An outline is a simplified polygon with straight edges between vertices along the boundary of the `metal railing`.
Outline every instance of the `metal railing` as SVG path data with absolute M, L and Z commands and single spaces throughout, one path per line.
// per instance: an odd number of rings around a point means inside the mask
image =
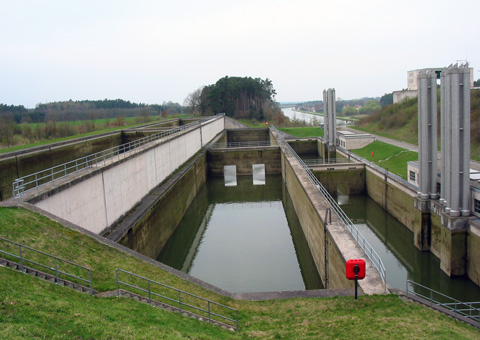
M 20 269 L 23 273 L 25 269 L 24 263 L 27 262 L 39 266 L 39 267 L 53 271 L 55 275 L 55 283 L 59 283 L 60 277 L 62 275 L 79 280 L 88 284 L 90 289 L 90 294 L 93 295 L 91 273 L 90 269 L 72 262 L 65 260 L 49 254 L 1 237 L 0 236 L 0 241 L 8 242 L 6 243 L 12 246 L 9 248 L 14 248 L 18 249 L 18 254 L 7 252 L 4 247 L 0 247 L 0 253 L 7 255 L 19 260 L 20 265 Z M 31 251 L 37 254 L 41 257 L 46 257 L 53 260 L 53 267 L 43 263 L 36 262 L 32 259 L 26 258 L 26 251 Z M 67 264 L 86 272 L 88 275 L 88 279 L 67 272 L 59 268 L 65 266 L 63 265 Z
M 149 304 L 152 304 L 153 300 L 163 303 L 161 300 L 167 300 L 170 305 L 179 309 L 181 313 L 183 311 L 195 310 L 196 313 L 206 313 L 209 322 L 215 321 L 219 322 L 218 320 L 214 320 L 215 317 L 227 322 L 231 322 L 237 331 L 238 329 L 238 310 L 186 292 L 149 279 L 121 269 L 116 269 L 117 297 L 120 297 L 120 285 L 123 285 L 132 288 L 145 294 Z M 125 282 L 119 280 L 119 274 L 126 274 L 132 281 L 136 281 L 138 284 Z M 217 309 L 230 311 L 235 317 L 229 317 L 222 315 L 217 312 Z M 203 308 L 198 305 L 201 303 L 207 304 Z M 193 305 L 193 301 L 197 302 L 197 305 Z M 164 293 L 159 293 L 159 290 L 163 291 Z M 167 296 L 168 292 L 172 295 Z M 139 285 L 143 282 L 143 286 Z M 157 290 L 155 292 L 153 287 Z
M 361 233 L 355 226 L 348 216 L 344 212 L 341 208 L 311 171 L 308 167 L 288 143 L 281 135 L 276 127 L 272 126 L 272 128 L 277 134 L 280 145 L 285 147 L 297 160 L 314 185 L 315 185 L 322 195 L 330 205 L 333 210 L 339 218 L 345 225 L 345 226 L 357 243 L 365 252 L 367 256 L 372 262 L 375 267 L 378 271 L 381 279 L 384 284 L 384 290 L 386 293 L 386 270 L 382 260 L 378 254 Z
M 252 147 L 261 147 L 274 146 L 276 145 L 271 145 L 271 141 L 246 141 L 244 142 L 218 142 L 213 144 L 212 147 L 213 149 L 226 148 L 233 148 Z
M 480 322 L 480 302 L 463 302 L 455 299 L 432 289 L 407 279 L 406 284 L 406 289 L 407 297 L 410 294 L 420 297 L 430 302 L 431 306 L 435 305 L 443 307 L 453 312 L 456 319 L 458 315 Z M 412 289 L 408 289 L 411 285 Z
M 383 174 L 389 178 L 394 180 L 399 183 L 415 191 L 416 192 L 418 191 L 418 187 L 408 182 L 408 181 L 397 175 L 388 171 L 388 169 L 383 168 L 366 159 L 355 154 L 350 151 L 338 146 L 337 146 L 341 151 L 349 155 L 349 157 L 364 163 L 370 167 Z
M 353 163 L 351 159 L 345 158 L 340 158 L 330 159 L 318 158 L 316 159 L 303 159 L 303 162 L 307 165 L 313 166 L 315 165 L 319 165 L 338 164 Z
M 68 162 L 25 176 L 18 178 L 12 183 L 13 197 L 19 199 L 25 195 L 25 193 L 36 189 L 38 191 L 40 186 L 50 183 L 54 186 L 56 181 L 70 175 L 95 166 L 106 165 L 107 161 L 119 160 L 122 154 L 124 159 L 131 152 L 138 152 L 140 148 L 151 143 L 156 143 L 167 137 L 178 135 L 185 131 L 199 126 L 207 121 L 219 118 L 219 116 L 224 116 L 224 114 L 217 114 L 214 118 L 210 117 L 172 129 L 168 131 L 161 132 L 115 147 L 105 150 Z

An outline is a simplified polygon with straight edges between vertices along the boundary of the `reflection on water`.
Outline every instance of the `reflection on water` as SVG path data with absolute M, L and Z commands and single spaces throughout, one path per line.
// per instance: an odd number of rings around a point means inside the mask
M 338 200 L 344 211 L 381 257 L 387 270 L 387 283 L 394 288 L 406 289 L 406 279 L 411 280 L 447 295 L 462 301 L 480 301 L 480 288 L 468 279 L 463 277 L 457 278 L 449 278 L 440 268 L 440 261 L 430 252 L 421 252 L 413 244 L 413 233 L 366 195 L 351 195 L 347 201 L 343 198 Z
M 281 176 L 266 176 L 266 185 L 254 185 L 251 176 L 237 177 L 237 186 L 227 188 L 223 179 L 209 179 L 200 191 L 172 236 L 157 259 L 161 262 L 231 292 L 248 292 L 315 289 L 322 288 L 321 283 L 289 196 L 282 186 Z

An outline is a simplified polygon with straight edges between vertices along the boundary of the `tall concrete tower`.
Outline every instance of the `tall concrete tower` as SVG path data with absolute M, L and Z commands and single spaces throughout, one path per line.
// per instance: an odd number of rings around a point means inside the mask
M 422 199 L 438 199 L 437 186 L 437 118 L 437 74 L 433 71 L 421 71 L 418 76 L 418 131 L 419 153 L 419 169 L 420 173 L 419 180 L 419 194 Z
M 323 97 L 324 103 L 323 102 L 324 111 L 324 123 L 325 139 L 330 146 L 336 146 L 336 112 L 335 93 L 335 89 L 329 89 L 323 91 Z
M 441 182 L 441 201 L 445 206 L 445 212 L 449 215 L 453 217 L 470 215 L 470 70 L 467 64 L 459 66 L 457 64 L 444 69 L 441 74 L 441 91 L 442 95 L 441 112 L 441 157 L 442 155 L 441 170 L 442 175 Z

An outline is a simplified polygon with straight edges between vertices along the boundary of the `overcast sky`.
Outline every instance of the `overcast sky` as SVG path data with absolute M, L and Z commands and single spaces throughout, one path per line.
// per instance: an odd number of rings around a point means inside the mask
M 205 0 L 201 1 L 185 0 L 80 1 L 20 0 L 0 0 L 0 103 L 34 107 L 39 103 L 68 100 L 118 98 L 142 103 L 183 102 L 187 94 L 204 85 L 212 84 L 224 76 L 248 76 L 272 79 L 279 101 L 301 101 L 321 99 L 323 89 L 335 88 L 337 98 L 351 99 L 369 96 L 374 97 L 407 87 L 407 70 L 429 67 L 444 67 L 466 58 L 475 70 L 475 79 L 480 78 L 480 0 L 404 0 L 400 1 L 376 0 L 288 0 Z

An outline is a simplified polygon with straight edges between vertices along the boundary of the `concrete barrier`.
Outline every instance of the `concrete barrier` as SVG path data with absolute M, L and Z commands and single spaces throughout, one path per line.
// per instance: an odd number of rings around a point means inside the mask
M 202 123 L 198 128 L 185 131 L 167 140 L 144 149 L 118 161 L 112 160 L 111 164 L 101 167 L 80 179 L 67 183 L 33 200 L 36 206 L 61 218 L 81 226 L 97 234 L 101 233 L 138 203 L 151 190 L 168 177 L 171 173 L 185 162 L 218 134 L 224 130 L 224 118 L 222 117 Z

